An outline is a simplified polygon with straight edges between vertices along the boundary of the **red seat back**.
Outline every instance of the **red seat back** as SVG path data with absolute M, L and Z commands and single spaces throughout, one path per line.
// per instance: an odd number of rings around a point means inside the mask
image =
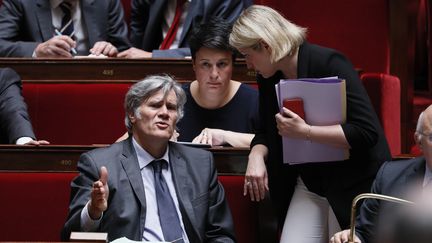
M 237 241 L 240 243 L 250 243 L 259 242 L 259 227 L 258 206 L 256 203 L 252 203 L 248 197 L 243 196 L 244 176 L 219 176 L 220 181 L 224 187 L 226 196 L 230 207 L 233 218 L 236 233 Z
M 0 195 L 2 195 L 2 200 L 0 200 L 0 222 L 3 222 L 0 228 L 0 241 L 60 241 L 60 233 L 66 219 L 68 209 L 70 193 L 70 183 L 77 174 L 76 172 L 65 173 L 57 172 L 47 172 L 43 173 L 33 172 L 29 173 L 23 172 L 0 172 Z M 224 187 L 227 199 L 233 216 L 237 239 L 241 243 L 253 243 L 259 241 L 258 232 L 259 225 L 257 204 L 252 203 L 251 201 L 242 195 L 244 178 L 243 176 L 218 176 Z
M 273 0 L 255 0 L 254 4 L 261 4 L 273 7 L 282 13 L 286 18 L 303 27 L 308 27 L 308 40 L 314 43 L 336 49 L 343 53 L 351 60 L 355 67 L 359 67 L 366 72 L 378 72 L 389 73 L 390 67 L 390 51 L 389 36 L 390 31 L 389 18 L 389 0 L 366 0 L 358 1 L 336 0 L 323 1 L 311 0 L 291 0 L 287 1 Z
M 0 241 L 60 241 L 60 233 L 67 215 L 70 192 L 70 182 L 78 173 L 38 173 L 2 172 L 0 175 L 0 194 L 2 199 L 0 201 L 0 222 L 2 222 L 0 229 Z
M 23 94 L 28 107 L 29 112 L 35 133 L 38 138 L 47 140 L 54 144 L 108 144 L 112 143 L 126 131 L 124 120 L 125 113 L 123 107 L 124 97 L 131 84 L 126 83 L 53 83 L 24 83 L 23 88 Z
M 401 94 L 400 86 L 400 82 L 398 77 L 393 76 L 381 73 L 363 73 L 361 78 L 366 89 L 383 128 L 387 140 L 393 157 L 401 153 L 401 115 L 400 92 Z

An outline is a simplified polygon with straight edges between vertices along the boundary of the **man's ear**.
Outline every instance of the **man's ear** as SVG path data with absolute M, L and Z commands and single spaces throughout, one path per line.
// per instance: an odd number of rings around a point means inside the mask
M 414 139 L 419 148 L 423 149 L 422 148 L 421 135 L 417 133 L 414 134 Z
M 132 113 L 128 113 L 128 117 L 131 122 L 131 123 L 135 123 L 136 122 L 136 118 L 134 114 Z

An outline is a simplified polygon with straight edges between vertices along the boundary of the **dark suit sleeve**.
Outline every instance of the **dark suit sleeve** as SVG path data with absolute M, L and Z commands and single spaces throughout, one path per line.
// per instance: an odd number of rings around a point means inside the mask
M 81 231 L 81 223 L 80 219 L 82 210 L 87 203 L 90 199 L 90 195 L 93 182 L 99 180 L 99 173 L 97 167 L 88 153 L 82 154 L 78 163 L 78 168 L 77 168 L 80 173 L 71 183 L 71 193 L 70 198 L 69 213 L 65 224 L 61 233 L 61 241 L 68 241 L 72 231 Z
M 203 15 L 206 16 L 216 16 L 221 17 L 228 21 L 228 22 L 233 23 L 247 6 L 245 6 L 245 3 L 241 0 L 221 0 L 217 1 L 213 0 L 204 0 L 206 8 L 204 11 L 208 11 Z
M 380 206 L 380 201 L 376 199 L 365 199 L 359 210 L 359 214 L 356 219 L 356 234 L 361 240 L 364 243 L 370 242 L 373 238 L 374 233 L 377 227 L 377 222 L 379 214 Z M 384 173 L 387 167 L 389 162 L 385 162 L 382 166 L 377 174 L 376 178 L 372 186 L 371 193 L 383 194 L 382 187 L 382 181 L 386 179 Z
M 35 48 L 40 43 L 31 41 L 22 41 L 21 39 L 24 31 L 30 31 L 28 30 L 23 30 L 20 28 L 24 28 L 24 12 L 23 7 L 20 1 L 14 0 L 3 0 L 0 9 L 0 57 L 31 57 Z
M 18 138 L 23 137 L 28 137 L 35 138 L 30 120 L 27 111 L 27 107 L 21 93 L 21 81 L 19 75 L 11 69 L 7 68 L 3 69 L 0 69 L 0 125 L 1 131 L 7 135 L 9 143 L 15 143 Z
M 257 75 L 257 81 L 259 93 L 258 96 L 258 120 L 260 125 L 256 129 L 255 135 L 251 142 L 251 148 L 258 144 L 264 145 L 267 147 L 271 147 L 270 142 L 266 139 L 271 136 L 267 134 L 273 134 L 276 139 L 279 135 L 277 134 L 276 123 L 274 117 L 277 112 L 279 108 L 275 106 L 276 94 L 275 92 L 273 79 L 279 79 L 278 74 L 273 75 L 275 76 L 268 80 L 264 79 L 261 75 Z
M 124 12 L 120 0 L 111 0 L 110 3 L 108 17 L 108 42 L 112 43 L 119 51 L 124 51 L 130 47 L 130 43 L 128 39 L 128 30 L 127 25 L 124 19 Z
M 217 172 L 214 166 L 213 157 L 209 152 L 211 163 L 209 194 L 209 200 L 208 223 L 205 234 L 206 234 L 207 242 L 235 242 L 235 239 L 233 229 L 234 229 L 233 222 L 230 210 L 227 202 L 225 198 L 225 194 L 224 190 L 222 186 L 219 182 L 217 178 Z
M 149 8 L 150 10 L 150 4 L 143 0 L 131 0 L 131 11 L 130 34 L 130 39 L 133 46 L 141 49 L 143 48 L 141 45 L 144 37 L 145 29 L 149 20 L 150 16 Z M 155 35 L 151 38 L 157 38 Z M 156 13 L 151 13 L 154 14 Z

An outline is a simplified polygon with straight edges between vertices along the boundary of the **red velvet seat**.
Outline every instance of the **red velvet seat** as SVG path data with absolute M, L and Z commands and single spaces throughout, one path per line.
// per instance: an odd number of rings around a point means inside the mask
M 363 73 L 361 78 L 366 89 L 383 128 L 386 137 L 389 145 L 392 156 L 400 155 L 401 151 L 401 142 L 400 101 L 400 83 L 399 78 L 389 75 L 381 73 Z
M 242 242 L 249 243 L 259 242 L 259 238 L 258 234 L 259 230 L 258 211 L 258 204 L 254 203 L 250 201 L 249 197 L 244 197 L 243 194 L 244 176 L 219 176 L 220 181 L 224 187 L 226 196 L 230 207 L 233 218 L 238 242 Z
M 47 140 L 54 144 L 108 144 L 113 142 L 126 131 L 123 120 L 124 116 L 123 102 L 124 96 L 131 85 L 130 83 L 108 83 L 100 82 L 98 83 L 24 83 L 23 94 L 28 105 L 30 115 L 35 132 L 38 138 Z M 361 77 L 382 125 L 393 156 L 401 153 L 400 120 L 400 83 L 398 78 L 390 75 L 375 73 L 365 73 Z
M 288 1 L 272 0 L 254 0 L 254 4 L 261 4 L 270 6 L 282 12 L 285 17 L 296 24 L 308 28 L 308 32 L 307 39 L 313 43 L 336 49 L 344 54 L 351 60 L 355 67 L 359 67 L 366 72 L 378 72 L 389 73 L 389 36 L 390 30 L 389 19 L 389 0 L 364 0 L 358 1 L 336 0 L 327 1 L 307 0 L 292 0 Z
M 35 133 L 38 138 L 47 140 L 54 144 L 108 144 L 112 143 L 126 131 L 124 120 L 125 115 L 123 105 L 125 95 L 131 83 L 53 83 L 24 83 L 23 88 L 23 95 L 28 106 L 29 112 Z
M 53 172 L 42 173 L 34 172 L 30 173 L 22 172 L 0 172 L 0 194 L 2 198 L 0 201 L 0 222 L 2 222 L 0 229 L 0 241 L 60 241 L 60 233 L 66 218 L 69 203 L 70 191 L 70 182 L 78 174 L 74 172 L 69 173 Z M 242 195 L 244 178 L 243 176 L 235 176 L 227 175 L 218 177 L 225 189 L 227 199 L 229 203 L 233 217 L 238 242 L 243 243 L 251 243 L 259 241 L 258 232 L 259 225 L 257 204 L 254 204 Z
M 68 208 L 70 189 L 70 182 L 77 173 L 12 173 L 4 172 L 0 174 L 0 194 L 2 199 L 0 201 L 0 221 L 2 225 L 0 228 L 0 241 L 60 241 L 60 233 L 66 218 Z

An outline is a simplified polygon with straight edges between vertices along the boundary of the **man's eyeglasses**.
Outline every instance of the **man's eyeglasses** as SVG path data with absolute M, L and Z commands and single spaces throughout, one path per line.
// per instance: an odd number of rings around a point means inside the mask
M 420 131 L 415 131 L 418 133 L 422 135 L 423 136 L 427 137 L 430 142 L 432 142 L 432 133 L 430 134 L 426 134 Z

